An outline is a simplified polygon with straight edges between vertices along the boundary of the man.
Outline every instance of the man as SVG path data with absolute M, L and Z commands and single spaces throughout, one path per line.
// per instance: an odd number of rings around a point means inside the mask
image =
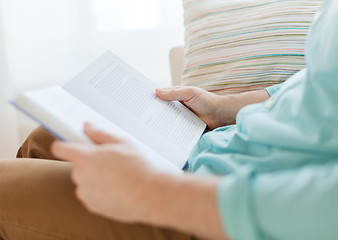
M 299 72 L 283 84 L 254 92 L 220 97 L 196 88 L 180 88 L 158 89 L 157 94 L 161 99 L 182 101 L 214 130 L 205 134 L 197 144 L 190 157 L 186 174 L 178 176 L 157 172 L 128 141 L 102 132 L 87 123 L 83 131 L 97 144 L 53 143 L 51 149 L 52 155 L 72 163 L 40 160 L 14 160 L 0 162 L 0 236 L 5 239 L 103 239 L 191 239 L 197 238 L 229 239 L 334 239 L 338 234 L 336 226 L 338 219 L 338 108 L 338 30 L 336 26 L 338 19 L 338 1 L 326 0 L 309 35 L 307 51 L 307 68 Z M 21 147 L 20 154 L 25 157 L 34 149 L 38 155 L 52 156 L 45 148 L 49 141 L 43 144 L 45 132 L 39 130 Z M 78 203 L 77 198 L 92 214 L 88 212 Z M 70 184 L 69 175 L 75 185 Z

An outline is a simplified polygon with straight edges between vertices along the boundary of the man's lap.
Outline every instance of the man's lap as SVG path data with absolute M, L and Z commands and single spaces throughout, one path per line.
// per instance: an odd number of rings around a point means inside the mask
M 178 232 L 171 230 L 154 227 L 141 224 L 127 224 L 114 221 L 98 216 L 87 211 L 77 199 L 75 195 L 75 187 L 70 180 L 71 164 L 67 162 L 55 161 L 53 156 L 50 152 L 50 145 L 56 139 L 43 128 L 37 127 L 30 135 L 18 151 L 17 157 L 24 159 L 0 160 L 0 239 L 42 239 L 46 240 L 51 239 L 138 239 L 194 239 L 194 238 Z
M 141 224 L 127 224 L 109 220 L 91 213 L 87 211 L 75 197 L 75 188 L 70 179 L 71 166 L 68 162 L 53 161 L 48 161 L 36 159 L 14 159 L 12 160 L 0 160 L 0 239 L 62 239 L 177 239 L 193 239 L 193 238 L 181 233 L 175 231 L 148 226 Z

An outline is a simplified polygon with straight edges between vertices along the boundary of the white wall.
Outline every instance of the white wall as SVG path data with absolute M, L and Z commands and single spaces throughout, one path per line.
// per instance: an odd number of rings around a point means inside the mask
M 183 44 L 183 26 L 181 0 L 49 0 L 4 0 L 6 36 L 9 69 L 12 75 L 16 93 L 24 89 L 48 85 L 52 83 L 64 83 L 82 69 L 86 65 L 108 49 L 112 51 L 135 67 L 145 75 L 161 85 L 168 85 L 170 81 L 168 58 L 168 51 L 173 46 Z
M 15 152 L 17 146 L 18 140 L 15 114 L 14 110 L 8 103 L 11 93 L 10 77 L 8 72 L 7 65 L 5 47 L 2 31 L 3 30 L 2 19 L 2 12 L 0 7 L 0 158 L 8 158 L 13 157 L 13 153 Z M 0 6 L 1 8 L 1 1 Z

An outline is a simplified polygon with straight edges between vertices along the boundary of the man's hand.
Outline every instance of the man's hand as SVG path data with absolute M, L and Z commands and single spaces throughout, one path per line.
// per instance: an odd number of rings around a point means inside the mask
M 207 124 L 210 129 L 213 129 L 224 125 L 223 113 L 224 109 L 222 97 L 211 93 L 196 87 L 174 87 L 172 88 L 157 89 L 156 93 L 158 97 L 164 100 L 171 101 L 179 101 L 186 105 L 189 108 L 200 118 Z
M 83 144 L 56 142 L 52 145 L 51 151 L 57 157 L 69 161 L 73 163 L 72 180 L 76 186 L 76 195 L 89 210 L 97 214 L 122 221 L 133 222 L 141 220 L 141 211 L 140 207 L 145 199 L 147 199 L 147 191 L 150 190 L 150 183 L 155 171 L 142 156 L 142 154 L 131 144 L 127 140 L 115 137 L 95 129 L 88 124 L 85 124 L 85 132 L 96 145 L 92 144 Z
M 159 98 L 169 101 L 180 101 L 188 107 L 199 117 L 206 123 L 211 130 L 219 127 L 236 123 L 236 117 L 239 110 L 243 107 L 250 104 L 262 102 L 269 98 L 269 94 L 265 90 L 261 90 L 231 95 L 219 96 L 196 87 L 173 87 L 171 88 L 157 89 L 156 93 Z

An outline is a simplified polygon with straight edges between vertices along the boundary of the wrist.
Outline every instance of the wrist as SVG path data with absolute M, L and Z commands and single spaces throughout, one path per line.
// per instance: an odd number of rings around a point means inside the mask
M 219 182 L 219 178 L 205 178 L 194 176 L 189 174 L 181 175 L 158 174 L 149 184 L 149 191 L 145 199 L 142 203 L 141 221 L 142 223 L 160 227 L 170 228 L 200 236 L 209 237 L 217 235 L 216 239 L 220 239 L 223 234 L 221 222 L 218 214 L 217 201 L 217 191 Z
M 156 214 L 155 209 L 160 209 L 158 195 L 165 191 L 160 186 L 163 182 L 168 181 L 168 175 L 164 173 L 154 170 L 146 176 L 144 178 L 141 183 L 136 183 L 142 190 L 140 195 L 135 204 L 137 216 L 137 221 L 146 224 L 151 224 L 156 222 Z
M 224 96 L 220 96 L 220 105 L 218 115 L 219 121 L 221 126 L 231 125 L 236 123 L 236 118 L 238 111 L 238 110 L 236 107 L 236 95 L 226 95 Z
M 268 93 L 264 89 L 262 90 L 258 90 L 254 91 L 228 95 L 222 96 L 219 117 L 223 126 L 226 125 L 235 124 L 236 122 L 236 117 L 239 111 L 244 107 L 251 104 L 259 103 L 263 102 L 269 98 L 270 97 Z

